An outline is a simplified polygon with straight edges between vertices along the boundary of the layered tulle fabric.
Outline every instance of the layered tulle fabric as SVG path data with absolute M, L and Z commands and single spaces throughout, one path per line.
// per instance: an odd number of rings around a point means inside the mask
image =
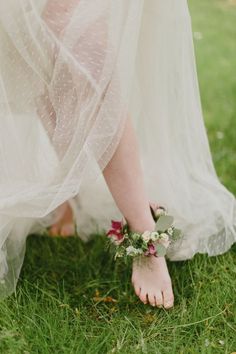
M 55 209 L 66 200 L 70 200 L 76 217 L 79 236 L 86 241 L 91 233 L 100 232 L 108 226 L 110 219 L 120 216 L 102 176 L 102 171 L 111 158 L 119 142 L 127 115 L 131 115 L 136 127 L 141 149 L 141 157 L 150 200 L 164 204 L 175 217 L 176 225 L 184 230 L 184 239 L 169 250 L 169 259 L 176 260 L 191 258 L 196 252 L 206 252 L 211 255 L 225 252 L 236 240 L 236 199 L 220 184 L 213 166 L 202 116 L 195 67 L 190 20 L 186 0 L 117 0 L 69 0 L 65 1 L 47 0 L 9 0 L 0 4 L 0 167 L 0 276 L 1 296 L 7 295 L 14 289 L 23 260 L 26 236 L 31 232 L 38 231 L 52 222 Z

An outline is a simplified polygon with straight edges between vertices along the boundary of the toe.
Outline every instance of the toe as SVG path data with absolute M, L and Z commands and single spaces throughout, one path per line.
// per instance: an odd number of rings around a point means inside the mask
M 167 309 L 173 307 L 174 303 L 174 297 L 173 292 L 171 287 L 163 291 L 164 307 Z
M 156 292 L 155 294 L 155 298 L 156 306 L 158 307 L 162 307 L 163 303 L 163 297 L 161 291 L 160 292 Z
M 134 283 L 133 287 L 134 285 L 134 289 L 135 293 L 138 297 L 140 294 L 141 288 L 137 285 Z
M 59 229 L 57 225 L 53 225 L 49 230 L 49 234 L 52 236 L 56 236 L 59 235 Z
M 147 293 L 143 291 L 141 290 L 143 289 L 141 289 L 139 297 L 141 301 L 145 304 L 147 303 Z
M 62 226 L 61 229 L 61 233 L 60 231 L 61 236 L 67 237 L 68 236 L 72 236 L 74 233 L 74 225 L 72 224 L 66 224 Z
M 156 306 L 155 295 L 151 293 L 149 293 L 148 296 L 148 298 L 150 305 L 155 306 Z

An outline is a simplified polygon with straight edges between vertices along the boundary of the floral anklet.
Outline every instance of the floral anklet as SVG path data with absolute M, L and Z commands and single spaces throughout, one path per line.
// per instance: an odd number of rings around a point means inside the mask
M 181 231 L 173 226 L 174 218 L 167 214 L 166 208 L 158 206 L 155 210 L 150 206 L 153 218 L 156 223 L 154 232 L 146 231 L 144 233 L 132 232 L 130 229 L 128 224 L 124 221 L 112 221 L 111 228 L 106 234 L 109 239 L 107 246 L 114 255 L 114 258 L 121 257 L 126 259 L 129 257 L 136 257 L 141 255 L 148 256 L 155 255 L 153 256 L 160 257 L 165 256 L 168 248 L 170 244 L 181 237 Z

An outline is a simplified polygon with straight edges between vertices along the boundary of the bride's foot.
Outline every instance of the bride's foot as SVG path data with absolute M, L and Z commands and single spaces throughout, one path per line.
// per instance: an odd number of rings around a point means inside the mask
M 153 306 L 162 307 L 167 309 L 173 307 L 174 303 L 174 297 L 173 293 L 171 280 L 168 269 L 165 257 L 157 257 L 153 255 L 149 256 L 143 256 L 133 259 L 132 272 L 132 276 L 131 280 L 136 294 L 144 304 L 148 303 Z M 137 219 L 134 224 L 129 223 L 132 230 L 139 232 L 143 232 L 146 230 L 154 230 L 155 226 L 155 223 L 152 217 L 143 220 L 143 223 L 140 217 Z M 154 210 L 157 208 L 157 204 L 151 203 L 151 205 Z
M 51 226 L 49 230 L 49 234 L 52 236 L 57 236 L 68 237 L 74 235 L 75 231 L 75 228 L 73 220 L 73 211 L 68 202 L 64 202 L 59 208 L 58 212 L 62 215 L 58 222 L 57 222 Z
M 164 257 L 158 257 L 152 256 L 146 257 L 144 256 L 142 260 L 138 260 L 134 259 L 133 264 L 132 279 L 132 283 L 134 287 L 136 294 L 144 304 L 149 302 L 152 306 L 163 307 L 167 309 L 173 307 L 174 302 L 174 298 L 171 281 L 167 266 L 166 261 Z

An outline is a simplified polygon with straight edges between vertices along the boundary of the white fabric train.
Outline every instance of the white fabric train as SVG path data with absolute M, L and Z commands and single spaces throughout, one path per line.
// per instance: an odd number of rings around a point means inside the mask
M 131 115 L 135 124 L 141 147 L 142 159 L 150 200 L 165 205 L 175 217 L 176 225 L 184 230 L 184 239 L 169 251 L 170 260 L 188 259 L 198 252 L 214 255 L 225 252 L 236 241 L 236 207 L 235 198 L 219 181 L 214 170 L 201 111 L 192 40 L 191 23 L 186 0 L 69 0 L 65 1 L 49 0 L 9 0 L 0 2 L 0 235 L 0 296 L 4 297 L 13 291 L 22 265 L 27 235 L 51 223 L 53 212 L 60 204 L 69 199 L 74 210 L 79 234 L 86 241 L 90 233 L 102 230 L 107 227 L 110 220 L 120 215 L 108 191 L 101 172 L 111 158 L 119 142 L 127 114 Z

